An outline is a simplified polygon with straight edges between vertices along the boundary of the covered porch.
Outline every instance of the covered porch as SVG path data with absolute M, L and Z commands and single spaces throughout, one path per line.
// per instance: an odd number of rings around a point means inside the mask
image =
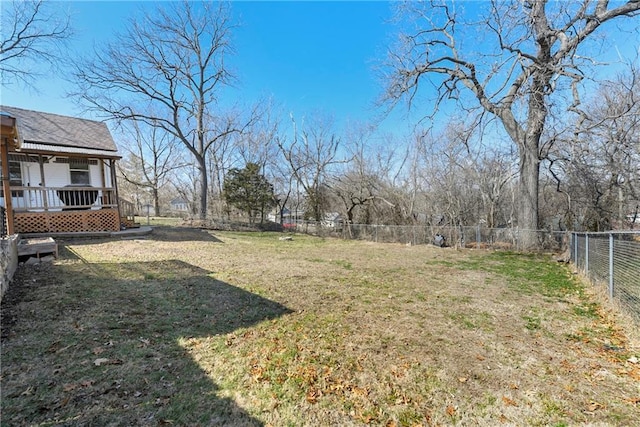
M 126 211 L 129 204 L 118 199 L 116 171 L 116 162 L 120 157 L 106 125 L 100 122 L 3 106 L 2 111 L 2 134 L 0 164 L 2 171 L 2 185 L 0 191 L 0 206 L 4 207 L 5 227 L 6 234 L 34 235 L 64 233 L 89 234 L 119 231 L 128 225 L 134 225 L 127 217 L 134 214 Z
M 12 196 L 14 232 L 22 234 L 45 233 L 58 233 L 116 231 L 121 229 L 121 223 L 117 196 L 115 188 L 70 186 L 60 187 L 21 187 L 11 187 Z

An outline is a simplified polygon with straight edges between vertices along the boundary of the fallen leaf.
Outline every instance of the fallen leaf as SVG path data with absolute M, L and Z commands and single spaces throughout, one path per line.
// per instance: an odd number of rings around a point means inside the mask
M 509 421 L 509 419 L 503 414 L 501 414 L 499 418 L 499 421 L 504 424 L 505 423 Z
M 28 396 L 33 395 L 34 389 L 32 386 L 29 386 L 29 387 L 19 395 L 24 396 Z
M 509 387 L 513 390 L 515 390 L 519 389 L 519 386 L 517 384 L 513 383 L 511 383 Z
M 109 362 L 109 359 L 105 358 L 99 358 L 95 360 L 93 362 L 95 366 L 100 366 Z
M 69 383 L 71 384 L 64 384 L 63 387 L 63 391 L 68 392 L 73 390 L 77 388 L 78 388 L 78 384 L 73 384 Z
M 507 405 L 508 406 L 518 406 L 518 405 L 514 400 L 509 398 L 505 396 L 503 396 L 502 399 L 503 403 Z
M 68 403 L 70 400 L 70 396 L 68 396 L 60 403 L 60 407 L 65 407 Z
M 60 347 L 60 341 L 56 341 L 52 343 L 47 350 L 47 352 L 52 353 L 56 353 Z
M 595 401 L 591 401 L 587 408 L 589 412 L 593 412 L 597 410 L 605 408 L 603 407 L 605 406 Z
M 257 382 L 262 380 L 263 378 L 264 380 L 264 370 L 262 367 L 254 365 L 251 369 L 250 371 L 252 379 Z
M 369 391 L 365 388 L 354 386 L 352 389 L 352 391 L 355 395 L 360 396 L 367 396 L 369 393 Z
M 170 398 L 166 397 L 162 398 L 157 398 L 155 402 L 155 405 L 158 406 L 165 406 L 170 402 Z
M 384 427 L 397 427 L 397 425 L 394 420 L 389 420 L 386 424 L 386 426 Z
M 375 418 L 375 417 L 369 414 L 363 414 L 359 413 L 357 418 L 366 424 L 370 424 Z
M 312 388 L 307 392 L 306 397 L 307 402 L 311 403 L 313 404 L 317 402 L 317 398 L 320 396 L 320 392 L 316 389 Z
M 452 417 L 453 417 L 456 411 L 456 410 L 453 406 L 449 405 L 448 405 L 446 409 L 447 414 Z
M 640 397 L 635 397 L 626 399 L 625 400 L 633 404 L 636 404 L 640 403 Z
M 460 383 L 466 383 L 468 380 L 468 378 L 464 377 L 459 377 L 458 380 Z

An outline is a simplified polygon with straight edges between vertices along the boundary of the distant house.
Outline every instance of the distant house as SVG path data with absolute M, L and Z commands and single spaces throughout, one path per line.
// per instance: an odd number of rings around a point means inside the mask
M 281 212 L 280 209 L 276 208 L 267 214 L 267 220 L 273 222 L 279 223 L 282 216 L 283 222 L 287 219 L 291 217 L 291 211 L 287 208 L 283 208 Z
M 304 222 L 304 218 L 305 212 L 302 210 L 296 211 L 292 211 L 288 208 L 283 208 L 282 212 L 278 209 L 271 211 L 267 216 L 267 220 L 278 223 L 282 223 L 283 227 L 287 229 L 295 229 L 296 227 Z
M 329 228 L 339 229 L 342 227 L 343 219 L 342 214 L 335 212 L 331 212 L 324 215 L 322 223 L 323 226 Z
M 182 198 L 176 198 L 170 201 L 170 207 L 172 211 L 179 212 L 188 212 L 189 208 L 188 204 L 186 200 Z
M 3 183 L 0 193 L 0 205 L 6 209 L 7 232 L 12 233 L 82 233 L 120 230 L 122 225 L 128 222 L 128 211 L 132 206 L 118 198 L 116 176 L 116 161 L 121 158 L 107 126 L 102 122 L 0 105 L 0 111 L 2 122 L 0 167 L 2 171 Z

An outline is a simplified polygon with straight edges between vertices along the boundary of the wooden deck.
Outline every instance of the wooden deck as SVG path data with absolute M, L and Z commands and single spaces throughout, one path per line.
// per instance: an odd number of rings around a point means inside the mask
M 47 237 L 49 238 L 37 238 L 21 239 L 18 243 L 17 248 L 18 252 L 18 256 L 31 255 L 35 255 L 39 259 L 42 254 L 54 254 L 57 259 L 58 257 L 58 246 L 53 238 Z

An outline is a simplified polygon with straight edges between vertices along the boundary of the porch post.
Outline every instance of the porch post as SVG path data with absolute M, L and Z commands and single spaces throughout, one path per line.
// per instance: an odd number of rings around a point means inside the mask
M 39 167 L 40 173 L 40 185 L 43 189 L 44 187 L 43 196 L 43 202 L 44 210 L 47 211 L 49 210 L 48 201 L 48 191 L 46 188 L 46 182 L 44 168 L 44 161 L 43 157 L 40 153 L 38 156 Z
M 115 200 L 117 208 L 119 219 L 120 221 L 122 217 L 119 194 L 116 176 L 115 165 L 115 160 L 113 159 L 109 159 L 110 163 L 109 167 L 111 175 L 111 178 L 112 184 L 115 190 L 115 196 L 116 200 Z
M 101 204 L 103 207 L 107 202 L 107 196 L 105 192 L 106 186 L 105 172 L 104 163 L 104 159 L 100 158 L 102 159 L 98 159 L 99 161 L 100 174 L 102 191 Z
M 14 234 L 14 215 L 12 205 L 12 197 L 10 187 L 9 167 L 8 158 L 8 138 L 5 137 L 0 145 L 0 154 L 2 165 L 2 180 L 4 195 L 6 213 L 7 231 L 8 235 Z

